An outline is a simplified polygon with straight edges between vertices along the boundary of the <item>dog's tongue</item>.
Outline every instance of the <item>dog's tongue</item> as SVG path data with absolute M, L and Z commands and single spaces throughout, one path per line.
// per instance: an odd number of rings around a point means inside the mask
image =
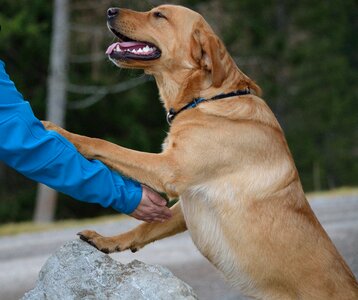
M 127 49 L 131 49 L 142 48 L 146 46 L 147 44 L 140 42 L 131 41 L 129 42 L 118 42 L 114 43 L 107 48 L 106 53 L 108 55 L 112 53 L 113 51 L 117 46 L 117 45 L 123 50 Z
M 106 54 L 108 55 L 112 53 L 114 49 L 117 45 L 119 43 L 114 43 L 110 45 L 107 49 L 105 53 Z
M 125 48 L 142 47 L 147 45 L 147 44 L 140 42 L 131 41 L 129 42 L 120 42 L 119 44 L 122 49 Z

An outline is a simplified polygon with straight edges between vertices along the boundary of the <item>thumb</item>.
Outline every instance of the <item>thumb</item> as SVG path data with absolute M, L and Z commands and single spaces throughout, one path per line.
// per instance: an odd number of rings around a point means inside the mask
M 161 206 L 165 206 L 167 203 L 167 201 L 157 193 L 155 191 L 151 191 L 150 196 L 151 197 L 149 197 L 152 202 L 157 205 Z
M 143 184 L 143 189 L 147 194 L 148 198 L 152 201 L 151 202 L 159 206 L 165 206 L 167 203 L 167 201 L 156 192 L 150 188 L 144 185 Z

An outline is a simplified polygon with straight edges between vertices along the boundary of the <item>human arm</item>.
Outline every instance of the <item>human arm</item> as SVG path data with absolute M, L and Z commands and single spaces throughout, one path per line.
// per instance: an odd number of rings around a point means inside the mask
M 46 130 L 41 123 L 34 115 L 28 102 L 24 101 L 21 94 L 17 90 L 5 71 L 3 64 L 0 60 L 0 160 L 26 176 L 36 181 L 41 182 L 76 199 L 91 203 L 97 203 L 105 207 L 111 206 L 118 211 L 128 214 L 134 214 L 144 220 L 162 220 L 171 215 L 162 200 L 159 205 L 151 200 L 147 193 L 142 193 L 143 189 L 139 183 L 125 178 L 107 168 L 104 164 L 96 160 L 89 161 L 82 156 L 71 143 L 55 132 Z

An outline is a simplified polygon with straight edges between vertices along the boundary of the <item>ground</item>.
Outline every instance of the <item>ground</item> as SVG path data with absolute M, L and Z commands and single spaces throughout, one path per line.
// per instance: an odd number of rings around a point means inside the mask
M 34 287 L 39 270 L 51 253 L 67 241 L 74 239 L 77 232 L 86 229 L 92 229 L 107 235 L 119 233 L 135 226 L 136 221 L 128 218 L 122 218 L 118 221 L 113 221 L 78 226 L 65 229 L 59 229 L 37 233 L 29 233 L 12 236 L 6 236 L 0 237 L 0 300 L 7 300 L 19 299 L 25 292 Z M 229 287 L 219 272 L 214 269 L 206 259 L 202 257 L 193 244 L 187 232 L 149 245 L 135 254 L 128 252 L 111 255 L 117 260 L 124 263 L 137 259 L 152 264 L 160 264 L 169 268 L 175 275 L 191 285 L 201 299 L 210 300 L 219 299 L 223 300 L 244 299 L 239 292 Z M 310 202 L 320 221 L 357 277 L 358 273 L 358 195 L 356 191 L 351 193 L 330 195 L 325 194 L 313 196 Z

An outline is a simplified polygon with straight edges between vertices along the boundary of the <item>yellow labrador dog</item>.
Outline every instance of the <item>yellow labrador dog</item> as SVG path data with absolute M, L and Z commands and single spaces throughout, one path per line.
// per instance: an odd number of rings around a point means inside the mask
M 108 10 L 108 27 L 119 40 L 108 48 L 107 53 L 112 61 L 120 67 L 141 69 L 155 77 L 171 126 L 162 152 L 158 154 L 138 152 L 98 139 L 72 134 L 45 121 L 46 128 L 56 130 L 70 140 L 87 158 L 100 160 L 112 168 L 151 187 L 172 197 L 180 197 L 179 203 L 172 208 L 173 218 L 163 223 L 144 223 L 129 232 L 112 237 L 104 237 L 93 231 L 82 231 L 79 236 L 104 252 L 122 251 L 128 249 L 135 251 L 156 240 L 182 232 L 188 229 L 194 242 L 203 255 L 224 274 L 229 281 L 249 296 L 259 299 L 335 299 L 339 300 L 358 299 L 358 287 L 356 279 L 313 213 L 305 197 L 296 168 L 282 130 L 270 108 L 260 97 L 260 88 L 238 68 L 220 40 L 200 14 L 183 7 L 163 5 L 146 12 L 138 12 L 125 9 L 112 8 Z

